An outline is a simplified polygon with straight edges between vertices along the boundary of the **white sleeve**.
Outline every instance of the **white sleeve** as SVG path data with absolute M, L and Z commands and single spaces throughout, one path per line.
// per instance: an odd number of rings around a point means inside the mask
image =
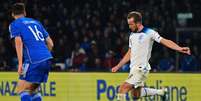
M 132 44 L 131 37 L 129 35 L 129 48 L 131 48 Z
M 159 32 L 154 31 L 152 34 L 152 39 L 159 43 L 160 43 L 160 42 L 162 38 L 158 33 Z

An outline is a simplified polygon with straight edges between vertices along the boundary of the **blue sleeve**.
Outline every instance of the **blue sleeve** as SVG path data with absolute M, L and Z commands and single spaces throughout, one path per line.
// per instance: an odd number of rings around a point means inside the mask
M 16 37 L 19 36 L 20 36 L 20 30 L 19 26 L 16 25 L 16 23 L 11 23 L 9 26 L 10 37 L 11 39 Z
M 40 22 L 38 21 L 40 25 L 43 32 L 43 35 L 45 39 L 49 36 L 49 34 Z
M 45 30 L 43 26 L 42 25 L 43 29 L 43 33 L 45 40 L 49 35 L 49 34 L 46 30 L 46 28 Z

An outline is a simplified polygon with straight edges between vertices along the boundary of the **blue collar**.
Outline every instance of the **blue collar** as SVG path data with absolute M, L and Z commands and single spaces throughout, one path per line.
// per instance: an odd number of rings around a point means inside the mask
M 141 31 L 137 32 L 138 33 L 144 32 L 145 33 L 146 32 L 148 28 L 144 27 L 143 28 Z

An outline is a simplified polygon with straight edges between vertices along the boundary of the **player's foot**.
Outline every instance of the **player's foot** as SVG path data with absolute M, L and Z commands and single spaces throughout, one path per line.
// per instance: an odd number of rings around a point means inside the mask
M 168 99 L 167 95 L 168 89 L 166 88 L 162 88 L 162 92 L 163 94 L 161 96 L 161 101 L 168 101 Z

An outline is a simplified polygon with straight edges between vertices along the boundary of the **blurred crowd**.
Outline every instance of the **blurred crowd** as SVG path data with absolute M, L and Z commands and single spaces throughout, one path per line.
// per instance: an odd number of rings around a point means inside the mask
M 9 24 L 12 20 L 9 9 L 11 5 L 17 1 L 26 3 L 27 16 L 32 17 L 42 22 L 45 27 L 54 41 L 55 45 L 53 52 L 54 57 L 53 61 L 53 70 L 58 71 L 70 71 L 74 72 L 83 71 L 110 71 L 111 68 L 117 64 L 127 51 L 128 47 L 128 43 L 129 31 L 126 19 L 128 12 L 135 10 L 141 12 L 143 16 L 143 24 L 148 27 L 153 28 L 159 32 L 161 36 L 176 41 L 176 28 L 180 27 L 184 28 L 195 27 L 200 27 L 201 19 L 200 21 L 201 15 L 200 13 L 201 9 L 201 1 L 197 0 L 184 0 L 180 1 L 176 0 L 103 0 L 15 0 L 1 0 L 0 3 L 1 7 L 0 12 L 0 71 L 16 70 L 17 66 L 17 60 L 13 43 L 10 39 L 8 29 Z M 153 72 L 163 71 L 164 72 L 197 72 L 201 71 L 201 43 L 198 41 L 201 37 L 201 31 L 194 31 L 186 32 L 180 33 L 178 43 L 183 46 L 188 45 L 192 51 L 192 55 L 189 56 L 177 53 L 158 44 L 154 44 L 152 55 L 150 62 Z M 180 21 L 178 18 L 179 13 L 186 14 L 193 14 L 192 18 Z M 124 65 L 121 71 L 129 71 L 129 63 Z

